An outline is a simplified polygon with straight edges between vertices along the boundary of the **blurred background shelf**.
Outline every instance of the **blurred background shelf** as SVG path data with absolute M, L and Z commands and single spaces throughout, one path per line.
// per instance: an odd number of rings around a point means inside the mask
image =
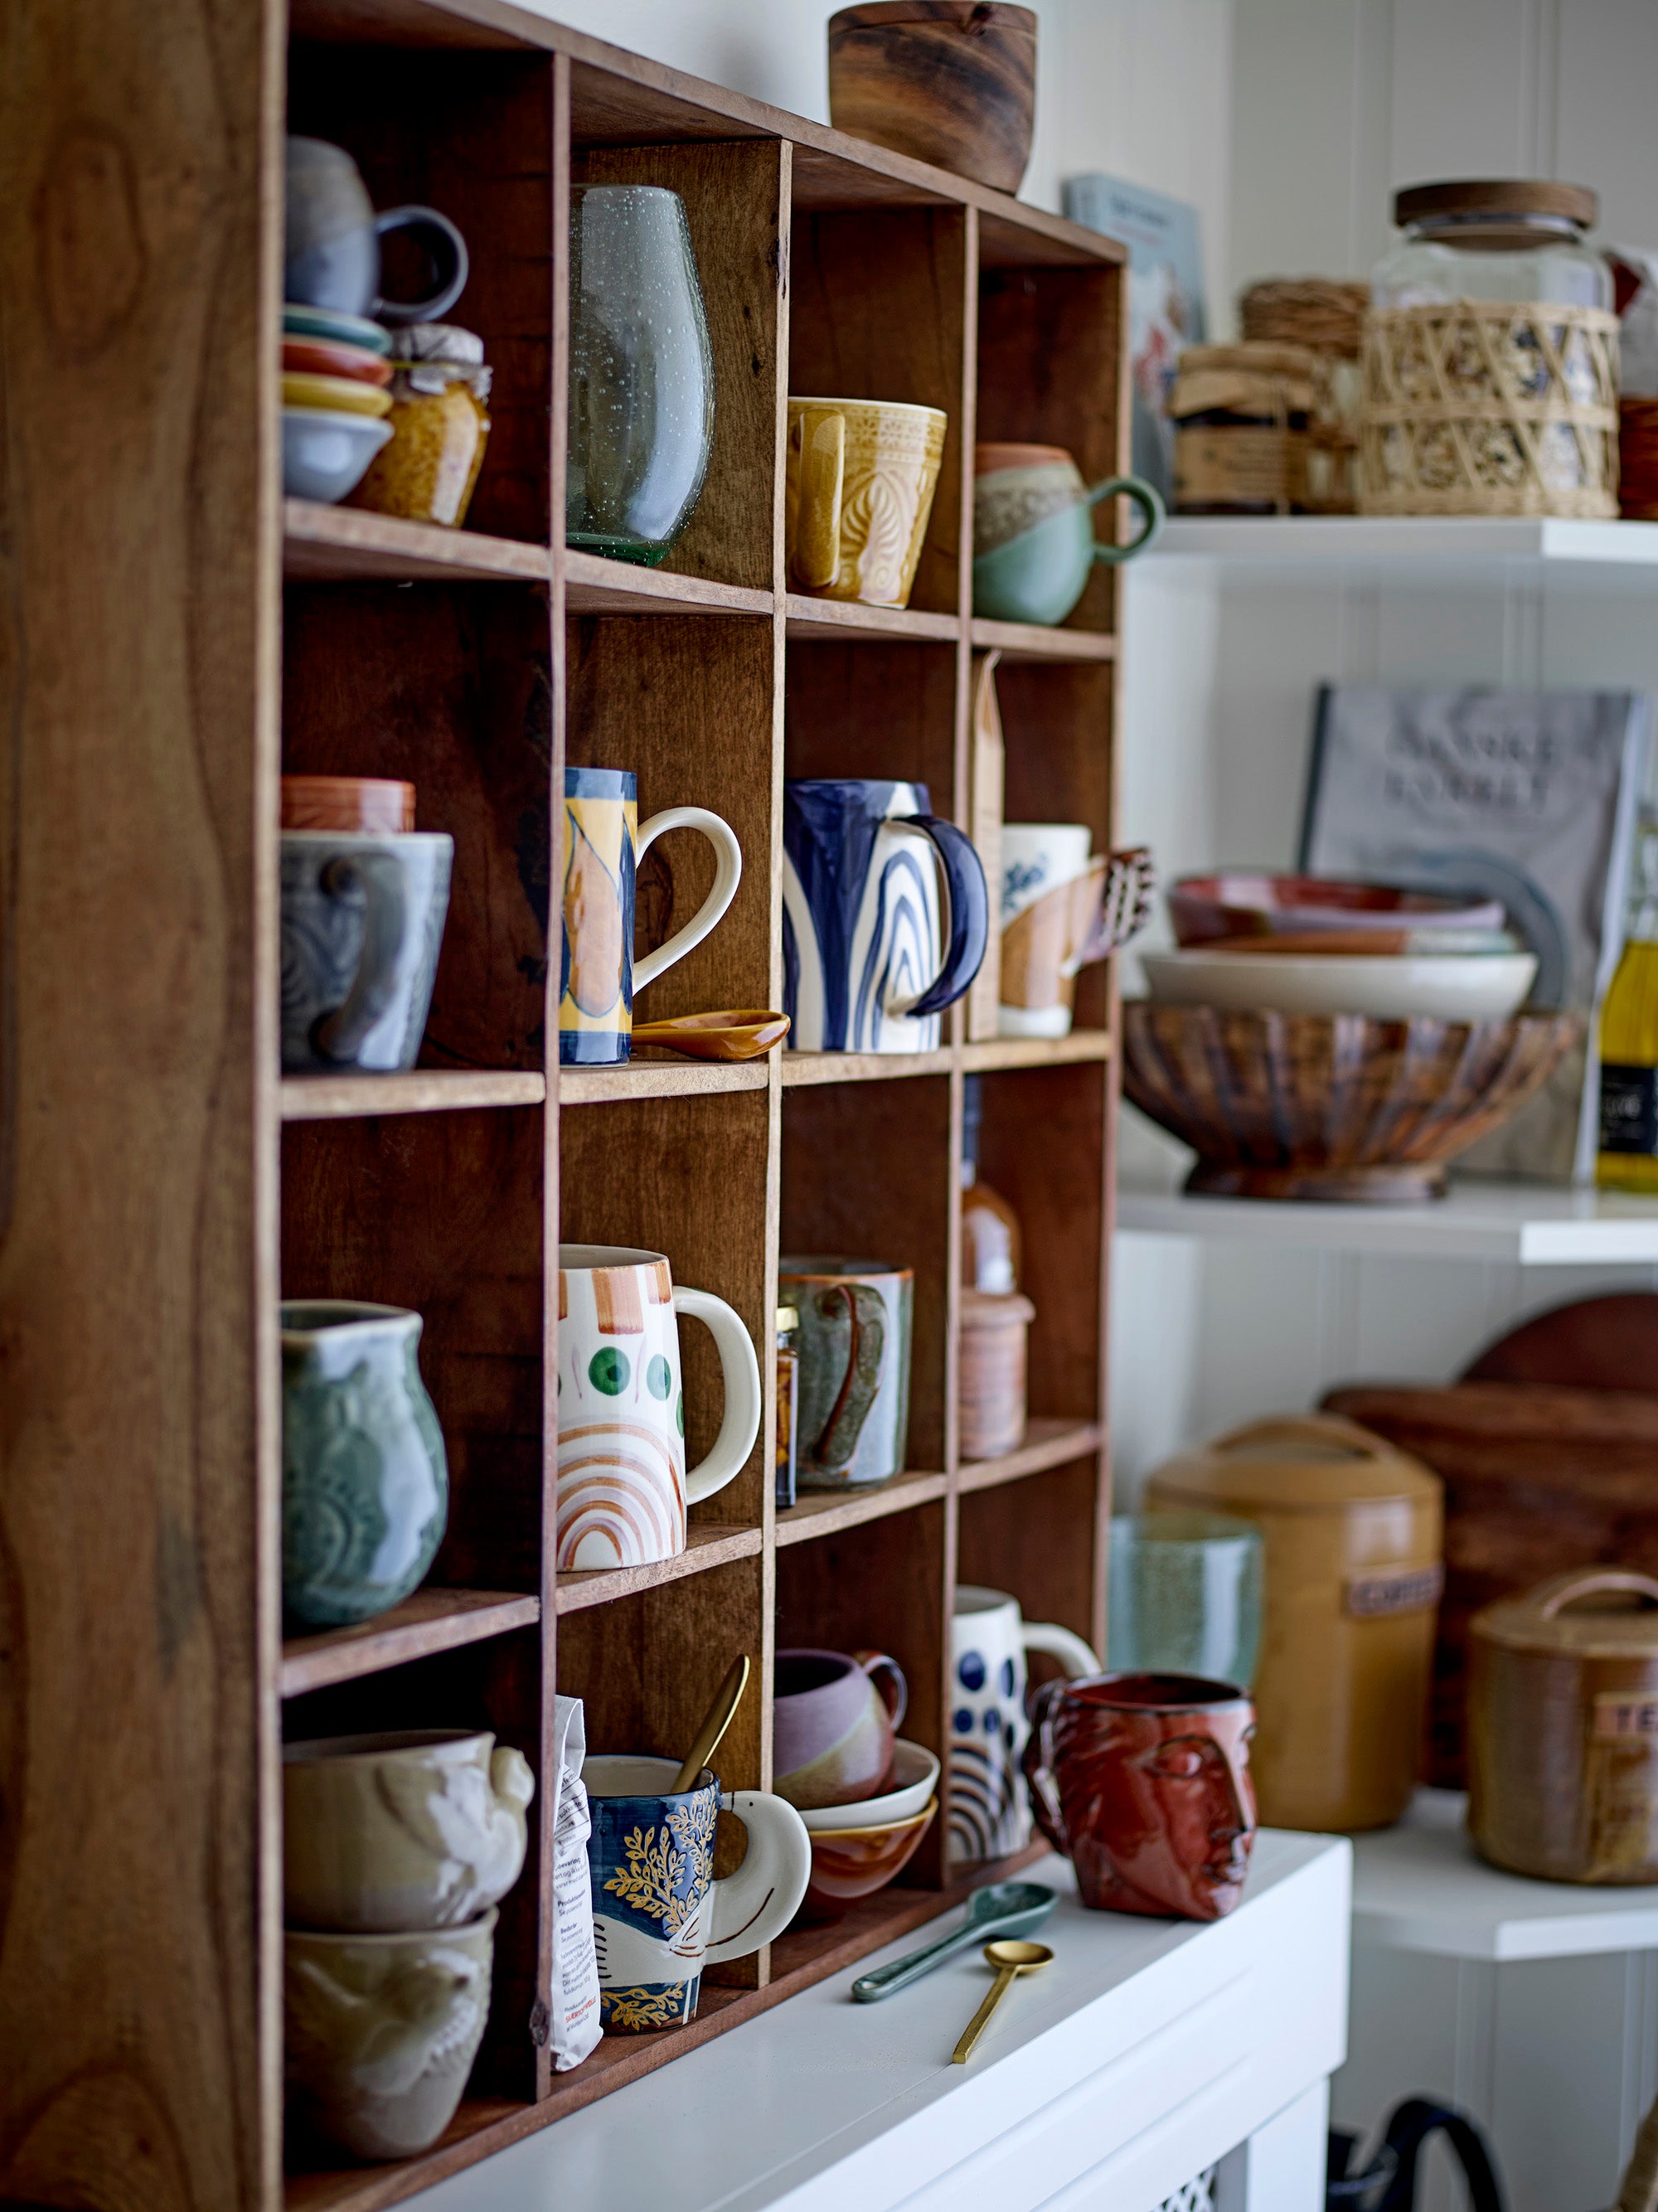
M 1236 574 L 1253 571 L 1278 578 L 1295 571 L 1343 569 L 1404 577 L 1413 574 L 1471 580 L 1483 574 L 1497 578 L 1525 570 L 1604 586 L 1610 572 L 1646 570 L 1658 582 L 1658 522 L 1542 518 L 1295 516 L 1171 518 L 1147 559 L 1151 571 L 1177 562 L 1213 564 Z

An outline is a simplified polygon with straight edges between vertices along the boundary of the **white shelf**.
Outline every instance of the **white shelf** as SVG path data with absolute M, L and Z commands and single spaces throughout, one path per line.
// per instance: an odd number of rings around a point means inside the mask
M 1176 562 L 1216 564 L 1230 574 L 1277 578 L 1297 572 L 1366 571 L 1382 578 L 1442 580 L 1451 573 L 1498 580 L 1519 569 L 1585 585 L 1604 586 L 1623 570 L 1626 588 L 1637 588 L 1646 574 L 1658 585 L 1658 523 L 1546 519 L 1292 517 L 1171 518 L 1146 562 L 1152 570 Z
M 1392 1949 L 1497 1963 L 1584 1956 L 1658 1948 L 1658 1887 L 1614 1888 L 1538 1881 L 1500 1872 L 1476 1856 L 1463 1828 L 1466 1800 L 1460 1793 L 1423 1790 L 1403 1822 L 1393 1829 L 1355 1838 L 1352 1910 L 1354 1941 Z
M 1118 1230 L 1352 1254 L 1498 1261 L 1530 1267 L 1584 1265 L 1658 1266 L 1658 1200 L 1569 1187 L 1469 1179 L 1453 1182 L 1446 1198 L 1422 1205 L 1320 1204 L 1187 1195 L 1176 1189 L 1120 1188 L 1117 1203 Z
M 950 2064 L 952 2046 L 991 1984 L 976 1947 L 900 1995 L 869 2006 L 849 2001 L 853 1978 L 927 1941 L 924 1928 L 417 2197 L 417 2212 L 580 2212 L 671 2204 L 681 2212 L 1027 2212 L 1064 2203 L 1098 2212 L 1145 2212 L 1288 2108 L 1339 2063 L 1345 2037 L 1350 1857 L 1344 1838 L 1260 1832 L 1243 1901 L 1227 1919 L 1207 1924 L 1085 1911 L 1068 1863 L 1048 1856 L 1026 1872 L 1060 1893 L 1042 1936 L 1055 1958 L 1043 1973 L 1015 1984 L 969 2066 Z M 1322 2171 L 1321 2102 L 1313 2179 Z M 1264 2200 L 1274 2212 L 1290 2192 Z

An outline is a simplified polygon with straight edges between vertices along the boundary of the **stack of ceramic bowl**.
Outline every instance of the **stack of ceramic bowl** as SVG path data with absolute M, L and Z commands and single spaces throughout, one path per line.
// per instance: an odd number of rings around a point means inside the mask
M 283 1749 L 284 1991 L 288 2108 L 299 2128 L 361 2159 L 405 2158 L 431 2147 L 452 2119 L 483 2039 L 489 2011 L 495 1908 L 522 1872 L 534 1778 L 524 1755 L 487 1734 L 456 1729 L 357 1736 L 286 1745 Z
M 936 1814 L 939 1759 L 926 1748 L 896 1737 L 908 1700 L 902 1669 L 885 1655 L 865 1651 L 852 1656 L 826 1650 L 795 1650 L 776 1654 L 774 1680 L 774 1790 L 799 1810 L 811 1840 L 812 1873 L 799 1919 L 818 1923 L 840 1919 L 851 1904 L 876 1893 L 894 1880 L 914 1854 Z
M 1390 887 L 1303 877 L 1239 873 L 1186 878 L 1171 890 L 1169 902 L 1178 951 L 1141 955 L 1151 997 L 1157 1003 L 1300 1014 L 1355 1013 L 1388 1022 L 1428 1018 L 1455 1023 L 1507 1019 L 1525 1003 L 1537 978 L 1538 959 L 1507 928 L 1503 904 L 1493 899 L 1447 897 Z
M 283 308 L 282 380 L 284 491 L 289 495 L 331 505 L 352 492 L 390 435 L 390 335 L 376 322 L 319 307 L 291 304 Z

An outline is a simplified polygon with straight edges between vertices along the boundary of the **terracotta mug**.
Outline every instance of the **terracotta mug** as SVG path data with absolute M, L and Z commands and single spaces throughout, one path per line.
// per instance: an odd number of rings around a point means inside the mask
M 1056 1848 L 1072 1860 L 1084 1903 L 1090 1908 L 1206 1921 L 1227 1916 L 1240 1901 L 1257 1820 L 1247 1750 L 1255 1720 L 1248 1696 L 1231 1685 L 1179 1674 L 1121 1674 L 1045 1684 L 1036 1693 L 1023 1763 L 1038 1824 Z
M 779 1650 L 774 1660 L 774 1759 L 775 1792 L 804 1812 L 879 1796 L 891 1769 L 896 1731 L 904 1717 L 908 1698 L 907 1680 L 898 1662 L 884 1653 L 866 1650 L 850 1656 L 823 1650 Z
M 289 1926 L 364 1934 L 445 1928 L 471 1922 L 507 1893 L 522 1870 L 526 1844 L 526 1810 L 534 1795 L 535 1779 L 524 1754 L 486 1733 L 447 1729 L 367 1735 L 285 1744 L 282 1750 L 284 1912 Z
M 943 457 L 948 418 L 943 410 L 919 404 L 859 399 L 790 398 L 786 463 L 786 544 L 789 586 L 793 591 L 829 599 L 900 608 L 907 606 L 924 542 Z

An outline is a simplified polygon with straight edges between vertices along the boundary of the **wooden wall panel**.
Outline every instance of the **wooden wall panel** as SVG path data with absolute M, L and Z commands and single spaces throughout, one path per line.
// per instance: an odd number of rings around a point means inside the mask
M 275 1616 L 253 1601 L 275 1512 L 256 1443 L 259 1359 L 271 1356 L 270 1040 L 254 1014 L 275 998 L 271 941 L 255 929 L 255 884 L 270 882 L 274 750 L 274 265 L 262 248 L 258 167 L 276 123 L 264 9 L 184 0 L 59 0 L 8 13 L 0 94 L 0 380 L 6 394 L 0 498 L 0 2197 L 159 2212 L 254 2207 L 277 2185 L 273 2075 L 260 2084 L 258 2032 L 271 2024 L 271 1889 L 255 1809 L 270 1747 L 258 1686 L 274 1660 Z

